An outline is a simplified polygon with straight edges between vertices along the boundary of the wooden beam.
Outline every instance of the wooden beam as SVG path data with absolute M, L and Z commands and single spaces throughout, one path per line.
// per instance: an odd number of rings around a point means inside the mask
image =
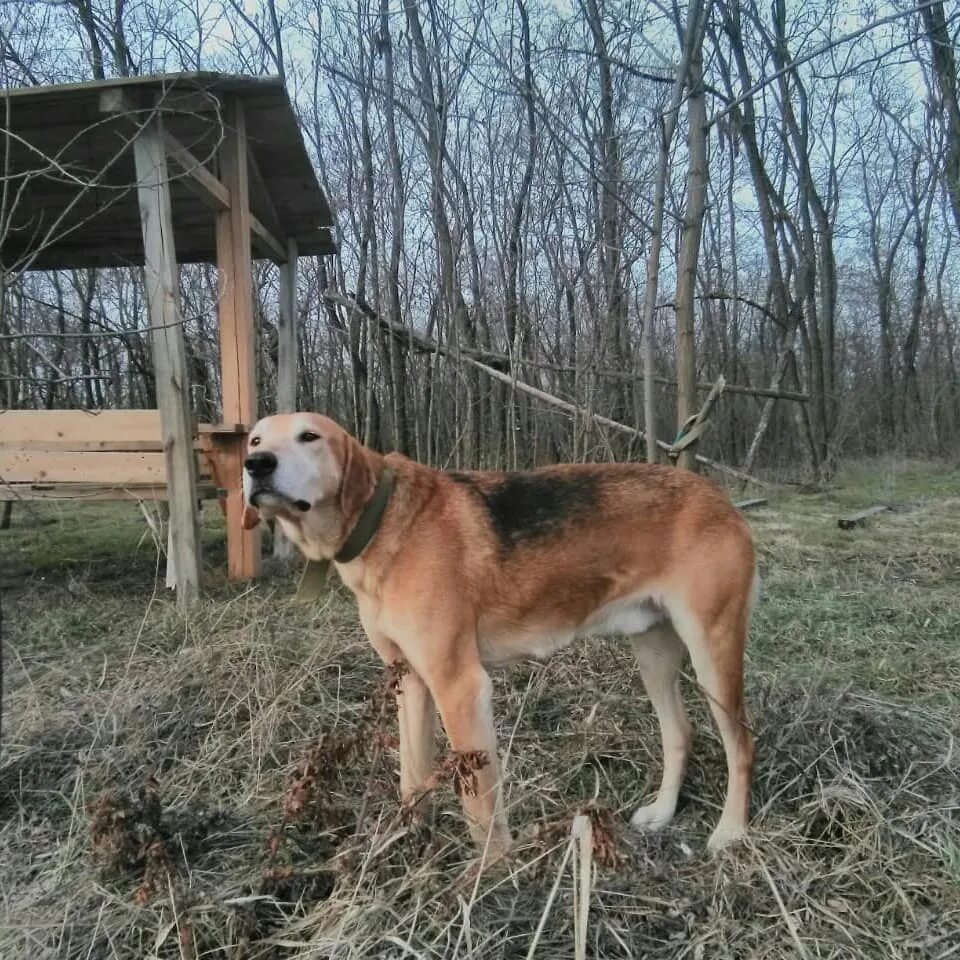
M 298 374 L 297 323 L 297 279 L 298 253 L 295 241 L 290 240 L 287 246 L 287 260 L 280 266 L 279 307 L 277 328 L 278 336 L 277 400 L 277 412 L 286 413 L 295 412 L 297 404 L 296 393 Z
M 225 109 L 225 136 L 220 148 L 220 179 L 229 192 L 230 208 L 217 214 L 216 225 L 217 264 L 219 269 L 219 322 L 223 421 L 252 425 L 257 417 L 257 398 L 254 342 L 250 213 L 245 116 L 238 100 L 230 100 Z M 227 480 L 226 515 L 228 547 L 228 576 L 233 579 L 251 579 L 260 571 L 260 529 L 243 530 L 242 467 L 247 436 L 241 434 L 231 437 L 215 437 L 223 473 Z
M 263 254 L 265 258 L 280 263 L 286 260 L 287 254 L 285 247 L 280 241 L 277 235 L 272 232 L 255 216 L 251 214 L 250 221 L 253 240 L 259 252 Z
M 230 197 L 227 188 L 214 176 L 192 152 L 171 134 L 164 131 L 164 145 L 168 156 L 186 176 L 180 178 L 180 182 L 186 187 L 208 207 L 217 212 L 230 208 Z
M 165 456 L 162 450 L 151 452 L 135 451 L 129 452 L 107 451 L 45 451 L 24 449 L 20 450 L 8 450 L 0 453 L 0 475 L 8 483 L 55 484 L 77 482 L 99 485 L 114 483 L 120 487 L 132 485 L 160 485 L 165 482 L 166 474 Z
M 99 95 L 99 112 L 106 114 L 131 114 L 140 109 L 139 103 L 129 90 L 119 87 L 104 89 Z
M 160 411 L 149 409 L 92 411 L 78 410 L 5 410 L 0 413 L 0 446 L 31 446 L 37 442 L 56 442 L 65 446 L 73 442 L 87 443 L 100 441 L 108 445 L 114 442 L 136 442 L 142 440 L 154 440 L 160 444 L 162 437 Z
M 295 412 L 297 405 L 298 360 L 297 337 L 297 276 L 298 254 L 296 242 L 289 240 L 286 262 L 280 265 L 279 306 L 277 328 L 278 338 L 277 387 L 277 412 L 286 413 Z M 294 547 L 283 534 L 279 524 L 274 524 L 273 556 L 285 560 L 294 554 Z
M 249 197 L 252 214 L 252 221 L 255 241 L 266 256 L 279 264 L 287 261 L 287 249 L 282 241 L 283 235 L 281 223 L 270 193 L 261 174 L 253 151 L 248 145 L 247 154 Z
M 91 443 L 72 443 L 66 447 L 49 442 L 39 442 L 28 447 L 0 447 L 0 482 L 19 483 L 91 483 L 99 485 L 113 482 L 119 487 L 141 484 L 151 485 L 162 484 L 165 479 L 165 460 L 163 443 L 158 442 L 116 442 L 104 441 L 95 446 Z M 197 477 L 208 479 L 211 474 L 210 468 L 202 462 L 196 462 Z M 203 449 L 196 443 L 193 448 L 195 454 Z
M 166 485 L 157 486 L 129 485 L 122 487 L 110 484 L 72 483 L 59 484 L 47 483 L 34 484 L 26 483 L 0 484 L 0 503 L 23 500 L 38 501 L 68 500 L 81 502 L 92 501 L 164 501 L 168 498 Z M 197 488 L 197 499 L 214 499 L 217 495 L 216 484 L 201 482 Z
M 200 544 L 196 499 L 196 469 L 189 401 L 189 385 L 179 305 L 179 288 L 174 246 L 169 181 L 161 118 L 156 116 L 139 133 L 133 141 L 145 259 L 145 287 L 150 320 L 157 395 L 164 443 L 173 556 L 167 558 L 174 563 L 177 581 L 177 601 L 182 608 L 194 601 L 199 594 Z
M 230 201 L 228 190 L 192 151 L 167 130 L 163 129 L 162 134 L 164 148 L 169 159 L 173 161 L 185 176 L 178 179 L 207 206 L 214 211 L 229 209 Z M 142 121 L 143 117 L 149 116 L 148 111 L 157 111 L 161 106 L 153 103 L 144 106 L 127 89 L 115 88 L 102 91 L 99 100 L 100 113 L 127 116 L 132 126 Z M 171 103 L 164 98 L 161 108 L 168 113 L 172 110 Z

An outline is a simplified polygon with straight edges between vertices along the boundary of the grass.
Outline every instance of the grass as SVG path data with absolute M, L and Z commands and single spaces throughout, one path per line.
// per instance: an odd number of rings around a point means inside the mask
M 960 779 L 954 744 L 960 710 L 960 473 L 942 466 L 859 464 L 827 491 L 774 493 L 771 508 L 749 513 L 761 552 L 764 594 L 756 614 L 748 662 L 748 697 L 758 740 L 752 840 L 740 849 L 711 860 L 703 850 L 723 799 L 723 752 L 701 697 L 685 682 L 698 740 L 675 824 L 657 836 L 637 836 L 625 826 L 631 812 L 656 785 L 660 761 L 657 729 L 626 646 L 612 640 L 576 646 L 546 663 L 526 663 L 494 675 L 513 826 L 531 825 L 508 871 L 457 886 L 470 855 L 452 787 L 437 787 L 433 823 L 407 822 L 398 809 L 390 721 L 358 753 L 336 762 L 378 685 L 382 670 L 358 627 L 352 601 L 337 589 L 313 605 L 296 601 L 291 572 L 275 565 L 254 588 L 223 583 L 221 534 L 215 514 L 206 519 L 209 595 L 188 618 L 179 616 L 163 588 L 155 540 L 134 507 L 112 504 L 16 511 L 14 528 L 0 534 L 7 672 L 0 782 L 0 956 L 228 958 L 813 957 L 944 958 L 960 955 Z M 853 533 L 837 530 L 836 517 L 848 509 L 887 501 L 896 508 Z M 585 807 L 594 816 L 596 845 L 568 854 L 571 817 Z M 310 762 L 311 796 L 307 819 L 283 818 L 284 804 Z M 579 910 L 583 868 L 587 869 L 589 913 Z M 600 863 L 606 839 L 615 846 L 616 864 Z

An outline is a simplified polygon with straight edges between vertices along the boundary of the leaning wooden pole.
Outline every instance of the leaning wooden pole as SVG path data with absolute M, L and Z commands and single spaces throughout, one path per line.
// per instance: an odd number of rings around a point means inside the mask
M 196 465 L 192 439 L 193 434 L 189 403 L 189 387 L 179 305 L 179 293 L 168 173 L 160 115 L 149 120 L 134 137 L 134 151 L 144 251 L 146 293 L 150 322 L 158 407 L 160 412 L 165 454 L 170 523 L 168 564 L 172 563 L 178 603 L 183 609 L 198 597 L 200 577 L 200 542 L 196 500 Z
M 324 298 L 333 303 L 340 304 L 352 309 L 358 309 L 372 319 L 376 320 L 385 331 L 402 336 L 405 343 L 420 351 L 445 356 L 457 361 L 471 365 L 492 378 L 508 384 L 517 390 L 578 417 L 588 417 L 600 425 L 642 439 L 646 436 L 642 430 L 608 418 L 519 380 L 514 374 L 504 372 L 476 359 L 463 349 L 456 350 L 412 330 L 403 325 L 378 316 L 372 309 L 350 298 L 331 292 L 324 292 Z M 696 453 L 696 461 L 732 478 L 761 487 L 769 486 L 766 482 Z M 657 439 L 657 447 L 669 454 L 675 452 L 675 446 Z

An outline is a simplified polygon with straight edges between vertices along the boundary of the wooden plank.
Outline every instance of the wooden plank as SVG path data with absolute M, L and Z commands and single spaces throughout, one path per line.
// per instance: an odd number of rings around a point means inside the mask
M 83 483 L 49 484 L 31 484 L 23 483 L 5 484 L 0 481 L 0 502 L 6 502 L 23 500 L 38 501 L 51 501 L 74 500 L 103 502 L 104 501 L 164 501 L 168 498 L 166 486 L 149 486 L 131 485 L 124 487 Z M 216 486 L 211 483 L 199 483 L 197 489 L 197 499 L 214 499 L 219 495 Z
M 163 437 L 159 410 L 89 410 L 6 410 L 0 413 L 0 444 L 32 446 L 36 442 L 89 443 L 106 440 L 125 443 L 146 440 L 160 442 Z
M 154 440 L 144 441 L 116 441 L 108 440 L 94 441 L 42 440 L 27 442 L 8 443 L 0 438 L 0 456 L 6 451 L 55 452 L 162 452 L 164 447 L 159 437 Z
M 218 300 L 223 418 L 227 422 L 254 424 L 257 415 L 252 286 L 251 232 L 245 116 L 242 105 L 236 100 L 229 100 L 225 112 L 226 124 L 225 137 L 220 149 L 220 179 L 230 193 L 230 209 L 217 214 L 216 227 L 217 264 L 219 269 L 219 296 Z M 222 473 L 227 481 L 226 516 L 228 551 L 228 576 L 232 579 L 251 579 L 260 571 L 260 529 L 243 530 L 242 468 L 246 438 L 240 435 L 235 437 L 215 437 Z
M 45 441 L 9 443 L 0 440 L 0 461 L 7 454 L 15 451 L 35 453 L 46 452 L 57 453 L 74 452 L 78 453 L 137 452 L 157 452 L 162 453 L 164 448 L 161 439 L 147 441 L 115 441 L 111 440 L 93 441 Z M 202 436 L 193 440 L 193 449 L 198 452 L 207 449 L 207 444 Z
M 152 487 L 129 487 L 123 488 L 74 483 L 66 484 L 8 484 L 0 483 L 0 501 L 52 501 L 73 500 L 102 502 L 107 501 L 166 500 L 166 486 Z
M 118 487 L 142 484 L 152 485 L 166 483 L 165 458 L 161 445 L 156 450 L 76 451 L 24 449 L 14 450 L 7 448 L 0 450 L 0 479 L 14 483 L 89 483 L 108 486 L 112 483 Z M 213 475 L 211 466 L 202 462 L 197 465 L 197 477 L 208 481 Z
M 177 576 L 177 603 L 182 608 L 193 602 L 199 594 L 200 544 L 196 499 L 196 460 L 193 448 L 193 432 L 189 408 L 189 387 L 179 305 L 179 293 L 168 174 L 161 119 L 157 117 L 144 127 L 134 141 L 134 148 L 145 259 L 145 281 L 158 400 L 166 458 L 166 474 L 175 569 Z
M 877 505 L 871 507 L 838 519 L 838 525 L 840 529 L 848 530 L 854 528 L 863 524 L 865 520 L 880 513 L 888 511 L 892 508 L 885 505 Z
M 170 133 L 164 131 L 164 144 L 168 157 L 173 160 L 185 176 L 178 180 L 182 184 L 199 198 L 207 207 L 218 212 L 228 209 L 230 205 L 230 196 L 227 189 L 203 164 L 193 153 Z
M 134 485 L 162 485 L 166 478 L 165 458 L 163 452 L 59 452 L 3 451 L 0 455 L 0 477 L 10 483 L 57 483 L 80 482 L 97 484 Z

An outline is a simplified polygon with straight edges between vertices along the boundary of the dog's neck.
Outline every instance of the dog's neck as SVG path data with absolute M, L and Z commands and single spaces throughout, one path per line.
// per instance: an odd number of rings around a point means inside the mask
M 341 511 L 335 502 L 313 506 L 308 524 L 300 518 L 293 519 L 282 516 L 278 518 L 285 535 L 308 560 L 321 561 L 331 559 L 336 551 L 343 524 Z
M 307 518 L 288 519 L 280 518 L 286 535 L 305 557 L 315 561 L 332 560 L 342 565 L 360 557 L 375 538 L 392 495 L 395 477 L 394 471 L 387 467 L 382 456 L 377 455 L 374 464 L 376 482 L 371 493 L 358 510 L 351 511 L 349 516 L 344 514 L 339 497 L 315 504 Z
M 394 481 L 393 469 L 381 464 L 379 475 L 373 492 L 353 522 L 333 558 L 339 564 L 348 563 L 360 556 L 376 535 L 393 491 Z

